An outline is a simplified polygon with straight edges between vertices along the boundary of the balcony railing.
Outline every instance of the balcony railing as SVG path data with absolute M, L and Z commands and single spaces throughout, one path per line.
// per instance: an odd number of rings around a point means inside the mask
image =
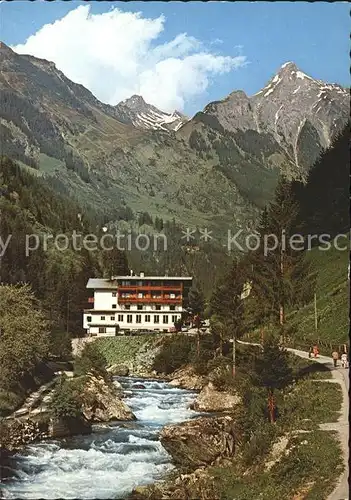
M 163 290 L 168 291 L 172 290 L 177 291 L 182 291 L 182 285 L 122 285 L 118 287 L 119 294 L 120 292 L 133 290 L 134 291 L 138 290 L 143 291 L 161 291 Z
M 179 304 L 182 303 L 182 296 L 174 297 L 176 298 L 171 298 L 167 296 L 159 297 L 154 297 L 148 296 L 140 297 L 133 295 L 132 295 L 128 297 L 123 297 L 119 296 L 118 298 L 118 302 L 121 303 L 157 303 L 161 304 L 170 303 L 175 303 Z

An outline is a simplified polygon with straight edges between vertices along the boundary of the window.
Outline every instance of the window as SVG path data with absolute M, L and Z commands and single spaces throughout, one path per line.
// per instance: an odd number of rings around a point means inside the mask
M 118 317 L 118 322 L 123 322 L 124 320 L 124 319 L 123 315 L 119 314 Z
M 87 321 L 88 323 L 92 321 L 92 316 L 87 316 Z
M 156 310 L 161 310 L 161 305 L 156 305 Z
M 115 316 L 111 316 L 110 319 L 111 321 L 115 321 Z
M 141 323 L 141 316 L 142 315 L 138 314 L 136 316 L 136 323 Z
M 129 314 L 127 316 L 127 323 L 132 323 L 132 316 L 133 315 Z
M 159 315 L 155 315 L 154 318 L 154 323 L 159 323 Z
M 174 305 L 170 305 L 170 309 L 171 311 L 175 311 L 175 306 Z
M 116 297 L 117 295 L 117 293 L 116 292 L 112 292 L 112 297 Z
M 139 310 L 143 310 L 143 306 L 141 305 L 137 305 L 137 309 Z
M 112 309 L 116 309 L 117 307 L 117 305 L 116 304 L 112 304 Z
M 106 327 L 99 327 L 99 333 L 106 333 Z
M 151 315 L 145 315 L 145 322 L 150 322 L 150 318 L 151 320 L 150 316 Z
M 101 319 L 102 321 L 105 320 L 105 316 L 101 316 Z
M 130 305 L 125 305 L 125 309 L 128 310 L 130 310 Z
M 172 323 L 175 323 L 177 320 L 177 315 L 172 315 Z
M 166 324 L 168 323 L 168 315 L 163 315 L 163 323 Z

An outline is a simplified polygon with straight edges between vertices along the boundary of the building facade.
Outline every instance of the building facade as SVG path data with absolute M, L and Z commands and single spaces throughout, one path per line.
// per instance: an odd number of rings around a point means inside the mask
M 89 308 L 84 310 L 83 319 L 83 326 L 88 335 L 99 336 L 113 336 L 120 333 L 124 333 L 128 330 L 144 330 L 168 332 L 174 330 L 174 323 L 180 319 L 187 304 L 188 293 L 192 284 L 192 277 L 146 276 L 142 273 L 139 275 L 119 276 L 108 279 L 100 279 L 90 278 L 87 284 L 87 288 L 92 291 L 92 295 L 89 299 Z

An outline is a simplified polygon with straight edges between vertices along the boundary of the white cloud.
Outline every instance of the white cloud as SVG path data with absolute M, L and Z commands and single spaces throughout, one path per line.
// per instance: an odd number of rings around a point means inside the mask
M 204 93 L 215 76 L 227 73 L 246 64 L 246 56 L 240 55 L 235 57 L 219 55 L 210 51 L 197 39 L 185 33 L 180 34 L 167 43 L 156 43 L 164 30 L 165 19 L 163 16 L 153 19 L 143 17 L 141 13 L 124 12 L 114 8 L 105 13 L 91 15 L 89 4 L 70 11 L 65 17 L 43 27 L 23 44 L 12 47 L 17 53 L 29 54 L 52 61 L 70 79 L 85 86 L 104 102 L 115 104 L 133 94 L 140 94 L 148 102 L 166 111 L 183 110 L 186 103 Z

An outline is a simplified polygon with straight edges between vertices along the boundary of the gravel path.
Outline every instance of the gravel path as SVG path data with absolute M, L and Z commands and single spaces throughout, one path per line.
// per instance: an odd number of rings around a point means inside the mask
M 343 474 L 339 479 L 338 484 L 332 493 L 329 495 L 327 500 L 349 500 L 349 413 L 349 369 L 341 368 L 340 361 L 338 362 L 339 366 L 334 369 L 332 357 L 318 356 L 318 358 L 313 358 L 313 360 L 325 365 L 331 372 L 334 382 L 340 384 L 342 391 L 343 398 L 341 410 L 339 418 L 337 422 L 326 423 L 320 424 L 320 429 L 327 431 L 337 431 L 341 444 L 343 455 L 345 468 Z M 287 348 L 288 351 L 300 357 L 308 359 L 308 352 L 290 348 Z M 239 341 L 239 343 L 258 346 L 261 344 Z
M 336 422 L 320 424 L 320 429 L 328 431 L 337 431 L 341 444 L 344 459 L 345 469 L 341 477 L 335 490 L 329 495 L 328 500 L 349 500 L 349 486 L 348 482 L 349 474 L 349 399 L 349 369 L 343 369 L 338 361 L 339 366 L 334 369 L 332 357 L 321 356 L 312 359 L 324 365 L 330 369 L 334 381 L 340 384 L 343 396 L 343 400 L 340 415 L 338 421 Z M 303 358 L 308 358 L 308 353 L 294 349 L 288 348 L 287 350 Z

